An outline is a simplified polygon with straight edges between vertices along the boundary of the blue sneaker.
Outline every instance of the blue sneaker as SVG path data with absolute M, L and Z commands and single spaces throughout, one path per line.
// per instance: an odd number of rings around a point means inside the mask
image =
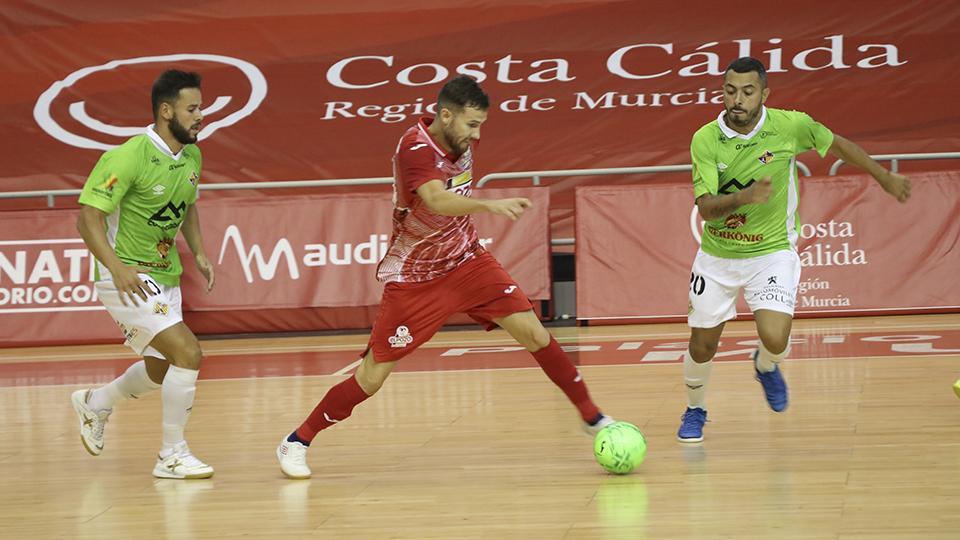
M 756 367 L 756 362 L 758 351 L 754 351 L 753 357 L 755 366 L 755 379 L 759 381 L 763 388 L 767 402 L 772 410 L 776 412 L 782 412 L 788 407 L 788 392 L 786 384 L 779 366 L 775 366 L 774 371 L 766 373 L 760 372 Z
M 707 411 L 699 408 L 692 408 L 688 407 L 681 418 L 682 421 L 677 436 L 679 441 L 693 443 L 703 441 L 703 427 L 707 419 Z

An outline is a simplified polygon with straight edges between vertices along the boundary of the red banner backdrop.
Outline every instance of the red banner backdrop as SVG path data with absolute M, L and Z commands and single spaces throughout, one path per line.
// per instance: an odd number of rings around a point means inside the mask
M 960 220 L 960 171 L 912 175 L 913 196 L 905 206 L 894 201 L 870 177 L 858 176 L 807 179 L 801 182 L 800 216 L 803 222 L 799 252 L 803 267 L 797 303 L 798 314 L 848 314 L 882 312 L 918 312 L 960 308 L 960 289 L 954 286 L 960 271 Z M 663 185 L 636 187 L 582 187 L 577 189 L 577 319 L 678 319 L 686 317 L 690 271 L 703 225 L 694 207 L 691 186 Z M 738 313 L 749 312 L 741 298 Z
M 788 2 L 769 2 L 754 10 L 733 9 L 723 2 L 652 2 L 632 0 L 362 0 L 350 2 L 303 2 L 298 0 L 136 3 L 127 1 L 7 0 L 0 23 L 0 111 L 0 191 L 79 187 L 103 149 L 116 145 L 151 122 L 148 89 L 160 69 L 171 66 L 202 71 L 206 118 L 201 138 L 205 182 L 291 180 L 390 176 L 390 157 L 403 130 L 434 101 L 443 80 L 462 72 L 480 79 L 494 102 L 477 165 L 477 178 L 489 172 L 677 164 L 688 163 L 691 133 L 718 114 L 719 73 L 738 55 L 755 55 L 770 67 L 770 106 L 800 109 L 874 153 L 954 151 L 960 149 L 960 113 L 955 94 L 960 82 L 960 10 L 952 1 L 857 0 L 803 8 Z M 551 182 L 554 220 L 570 223 L 573 187 L 590 179 L 572 178 Z M 823 174 L 830 162 L 811 159 L 806 163 Z M 606 178 L 605 183 L 637 180 Z
M 195 331 L 202 333 L 253 332 L 370 326 L 383 287 L 375 280 L 375 267 L 385 252 L 391 229 L 391 196 L 384 194 L 364 194 L 353 196 L 323 195 L 204 200 L 199 203 L 206 252 L 217 268 L 217 284 L 211 293 L 206 295 L 183 242 L 178 245 L 185 261 L 183 292 L 185 316 Z M 117 328 L 93 295 L 91 255 L 75 232 L 76 210 L 49 211 L 0 213 L 0 346 L 111 340 L 119 336 Z M 533 300 L 550 299 L 548 223 L 549 190 L 539 188 L 483 189 L 479 196 L 490 198 L 525 196 L 535 203 L 517 222 L 487 214 L 475 217 L 481 239 Z

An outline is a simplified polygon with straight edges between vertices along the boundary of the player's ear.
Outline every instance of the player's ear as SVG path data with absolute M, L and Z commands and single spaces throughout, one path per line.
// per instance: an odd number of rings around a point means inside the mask
M 174 113 L 173 106 L 171 103 L 164 101 L 160 103 L 158 117 L 168 121 L 173 118 Z
M 454 114 L 449 108 L 445 107 L 440 107 L 440 118 L 444 126 L 449 126 L 453 120 Z
M 770 89 L 771 88 L 767 87 L 762 90 L 761 95 L 761 104 L 765 104 L 766 101 L 770 93 Z

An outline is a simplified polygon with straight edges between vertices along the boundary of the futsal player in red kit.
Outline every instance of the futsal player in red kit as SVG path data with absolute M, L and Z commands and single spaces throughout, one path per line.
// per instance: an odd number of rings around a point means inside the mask
M 288 478 L 303 479 L 312 475 L 305 458 L 309 446 L 318 432 L 348 418 L 355 407 L 378 391 L 398 361 L 428 341 L 452 314 L 464 312 L 488 330 L 501 326 L 531 353 L 543 370 L 578 409 L 586 431 L 593 434 L 614 421 L 595 406 L 576 367 L 534 313 L 531 302 L 493 256 L 481 246 L 471 215 L 487 211 L 516 221 L 532 203 L 526 198 L 472 199 L 472 169 L 481 127 L 487 117 L 489 99 L 477 83 L 465 75 L 448 81 L 439 93 L 436 118 L 423 118 L 402 136 L 393 157 L 394 181 L 393 231 L 390 247 L 377 269 L 377 278 L 386 285 L 366 351 L 354 375 L 331 388 L 305 421 L 281 441 L 276 451 L 283 472 Z

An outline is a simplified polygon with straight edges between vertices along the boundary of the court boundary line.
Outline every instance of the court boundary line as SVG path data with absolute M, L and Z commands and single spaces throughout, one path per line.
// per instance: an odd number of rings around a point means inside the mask
M 880 360 L 899 360 L 919 358 L 935 358 L 957 356 L 959 355 L 951 353 L 929 354 L 878 356 L 859 356 L 808 358 L 788 358 L 784 362 L 802 361 L 806 362 L 863 360 L 867 361 Z M 508 371 L 541 370 L 540 366 L 526 366 L 520 367 L 432 370 L 404 371 L 393 371 L 390 376 L 403 375 L 440 374 Z M 262 380 L 269 380 L 341 377 L 348 373 L 329 373 L 331 374 L 289 375 L 198 379 L 202 382 L 244 381 L 253 379 Z M 577 365 L 577 369 L 626 367 L 661 366 L 682 365 L 682 361 L 670 361 L 668 362 L 644 362 L 634 363 Z M 64 383 L 60 384 L 31 385 L 27 386 L 0 386 L 0 391 L 19 389 L 33 389 L 71 387 L 85 387 L 92 383 Z M 751 359 L 719 360 L 721 364 L 738 364 L 753 363 Z

